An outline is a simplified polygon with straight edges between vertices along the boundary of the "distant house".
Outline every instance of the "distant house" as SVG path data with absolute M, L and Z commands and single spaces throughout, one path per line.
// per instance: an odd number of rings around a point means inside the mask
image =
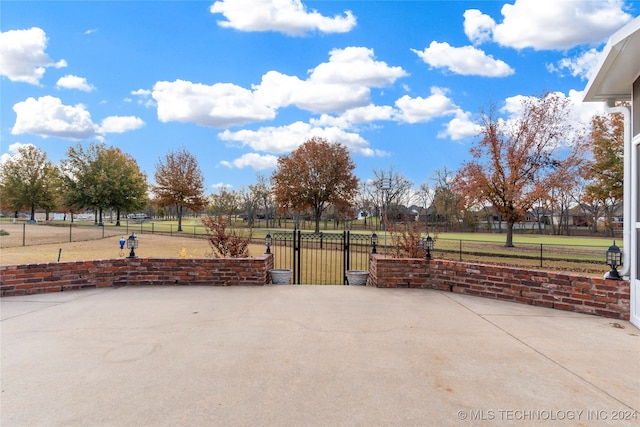
M 631 298 L 630 305 L 630 317 L 633 324 L 640 327 L 640 270 L 638 265 L 640 261 L 640 193 L 639 171 L 640 145 L 640 18 L 639 16 L 611 36 L 602 54 L 598 68 L 586 86 L 584 93 L 584 102 L 606 102 L 610 112 L 621 112 L 624 116 L 625 133 L 624 140 L 624 170 L 625 180 L 624 184 L 623 237 L 624 246 L 623 250 L 625 263 L 622 271 L 624 275 L 629 277 Z M 630 102 L 631 108 L 616 105 L 619 101 Z

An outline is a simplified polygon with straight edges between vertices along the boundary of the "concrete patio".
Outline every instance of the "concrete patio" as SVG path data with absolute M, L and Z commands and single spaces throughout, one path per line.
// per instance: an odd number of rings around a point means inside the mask
M 640 331 L 628 322 L 430 290 L 335 286 L 185 287 L 112 288 L 1 298 L 1 369 L 0 424 L 4 426 L 317 426 L 542 425 L 640 425 Z

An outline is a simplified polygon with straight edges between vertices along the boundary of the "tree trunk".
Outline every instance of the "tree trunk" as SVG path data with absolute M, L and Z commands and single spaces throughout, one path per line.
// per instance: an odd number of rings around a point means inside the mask
M 507 227 L 506 240 L 505 247 L 514 247 L 513 242 L 513 229 L 514 221 L 512 220 L 508 220 L 507 223 Z
M 35 220 L 35 205 L 32 204 L 31 207 L 31 213 L 30 220 L 33 221 Z
M 118 208 L 116 212 L 116 222 L 115 226 L 119 226 L 121 225 L 120 222 L 120 209 Z
M 316 208 L 314 209 L 315 229 L 315 233 L 319 233 L 320 231 L 320 223 L 322 210 L 318 208 Z
M 182 212 L 183 214 L 182 208 L 184 208 L 180 205 L 175 208 L 177 208 L 178 224 L 178 232 L 182 232 Z

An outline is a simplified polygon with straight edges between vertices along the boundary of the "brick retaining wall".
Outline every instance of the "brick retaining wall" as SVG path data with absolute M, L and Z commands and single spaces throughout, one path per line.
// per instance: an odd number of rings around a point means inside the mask
M 445 260 L 403 259 L 384 258 L 382 255 L 372 254 L 370 258 L 370 280 L 374 286 L 392 288 L 429 288 L 558 309 L 599 315 L 607 317 L 629 320 L 630 312 L 630 293 L 629 282 L 612 280 L 561 273 Z
M 100 287 L 134 285 L 204 285 L 223 286 L 246 285 L 262 286 L 271 281 L 268 272 L 274 266 L 273 255 L 263 255 L 253 258 L 164 259 L 156 258 L 126 258 L 86 261 L 0 266 L 0 296 L 10 296 Z

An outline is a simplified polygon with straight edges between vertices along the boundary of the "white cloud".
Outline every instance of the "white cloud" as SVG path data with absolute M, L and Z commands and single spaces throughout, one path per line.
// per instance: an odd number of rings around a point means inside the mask
M 352 108 L 368 106 L 370 96 L 370 87 L 381 87 L 389 85 L 407 74 L 401 67 L 393 67 L 375 59 L 373 50 L 359 47 L 331 50 L 329 61 L 321 64 L 309 71 L 309 77 L 305 80 L 275 71 L 270 71 L 263 75 L 260 83 L 248 89 L 229 83 L 219 83 L 207 85 L 180 80 L 172 82 L 161 81 L 154 85 L 152 95 L 157 103 L 158 117 L 161 121 L 193 122 L 203 126 L 222 128 L 273 119 L 278 108 L 292 106 L 315 113 L 343 112 Z M 131 93 L 143 98 L 147 96 L 147 92 L 141 89 Z
M 181 80 L 177 80 L 173 82 L 159 81 L 154 86 L 152 95 L 157 103 L 157 111 L 159 120 L 163 122 L 175 121 L 182 122 L 194 122 L 202 126 L 217 127 L 223 128 L 258 121 L 273 119 L 276 111 L 266 105 L 259 103 L 251 91 L 230 83 L 219 83 L 212 85 L 207 85 Z
M 144 125 L 144 121 L 138 117 L 132 116 L 110 116 L 103 119 L 100 128 L 100 133 L 106 134 L 107 133 L 122 133 L 140 128 Z
M 16 121 L 12 130 L 11 134 L 33 134 L 46 137 L 51 136 L 76 139 L 84 139 L 96 135 L 97 127 L 92 121 L 89 112 L 83 104 L 78 104 L 74 106 L 63 105 L 59 98 L 45 96 L 37 99 L 31 97 L 14 105 L 13 109 L 16 114 Z
M 349 109 L 339 116 L 331 116 L 323 113 L 320 118 L 310 120 L 311 124 L 317 126 L 333 126 L 345 129 L 351 128 L 355 125 L 369 123 L 377 121 L 392 120 L 396 114 L 396 110 L 390 106 L 379 106 L 371 104 L 366 106 Z
M 75 89 L 87 92 L 94 91 L 95 87 L 87 82 L 86 78 L 81 77 L 72 75 L 67 75 L 60 78 L 56 83 L 56 87 L 66 89 Z
M 229 189 L 233 187 L 231 184 L 226 184 L 222 182 L 218 182 L 211 185 L 211 188 L 218 189 L 218 190 L 223 189 Z M 222 162 L 220 163 L 224 163 L 226 162 Z
M 595 71 L 599 63 L 601 52 L 593 48 L 575 57 L 569 58 L 564 58 L 555 64 L 548 64 L 547 69 L 552 72 L 556 72 L 560 73 L 565 69 L 569 71 L 572 76 L 579 77 L 583 80 L 589 80 Z
M 41 28 L 33 27 L 34 28 L 22 30 L 11 30 L 0 33 L 0 75 L 6 76 L 10 80 L 16 82 L 23 82 L 38 85 L 45 72 L 46 67 L 52 67 L 59 68 L 67 66 L 66 61 L 62 60 L 55 62 L 45 53 L 48 40 L 45 33 Z
M 243 31 L 273 31 L 295 36 L 303 35 L 309 32 L 317 31 L 323 33 L 342 33 L 350 31 L 356 24 L 356 19 L 350 11 L 345 11 L 343 16 L 326 17 L 314 10 L 307 10 L 300 0 L 221 0 L 214 3 L 210 8 L 210 12 L 214 14 L 221 14 L 227 19 L 223 21 L 218 21 L 218 25 Z
M 501 77 L 508 76 L 514 73 L 514 70 L 502 60 L 497 60 L 484 52 L 472 46 L 454 47 L 445 42 L 440 43 L 433 40 L 429 47 L 421 51 L 414 49 L 410 49 L 415 53 L 426 63 L 432 67 L 441 68 L 446 68 L 454 73 L 462 75 L 476 75 L 488 77 Z
M 369 101 L 370 91 L 368 87 L 356 85 L 338 84 L 327 82 L 313 82 L 309 80 L 302 80 L 294 76 L 290 76 L 274 71 L 270 71 L 263 76 L 260 84 L 254 87 L 256 99 L 265 105 L 277 108 L 293 105 L 299 108 L 316 113 L 325 113 L 337 111 L 343 111 L 349 108 L 364 105 Z
M 412 98 L 406 94 L 395 102 L 396 107 L 400 110 L 398 117 L 399 120 L 407 123 L 412 123 L 427 122 L 435 118 L 457 113 L 459 109 L 445 94 L 445 90 L 435 87 L 431 89 L 431 95 L 425 98 L 419 97 Z
M 33 146 L 33 144 L 28 143 L 26 144 L 18 142 L 9 145 L 7 152 L 0 155 L 0 164 L 4 163 L 14 156 L 18 155 L 20 148 L 28 146 Z
M 324 138 L 330 142 L 337 142 L 344 145 L 353 153 L 367 156 L 382 155 L 382 152 L 376 151 L 370 148 L 368 142 L 358 134 L 346 131 L 337 127 L 321 127 L 298 121 L 287 126 L 273 127 L 264 127 L 257 130 L 241 130 L 234 132 L 227 130 L 217 135 L 221 140 L 238 142 L 257 151 L 273 153 L 286 153 L 294 150 L 311 137 L 316 136 Z
M 31 97 L 14 105 L 13 109 L 16 114 L 16 121 L 12 129 L 11 134 L 32 134 L 44 137 L 52 137 L 67 138 L 77 140 L 100 136 L 106 133 L 120 133 L 139 128 L 144 124 L 142 120 L 136 117 L 122 117 L 116 116 L 105 118 L 101 126 L 94 124 L 89 112 L 83 104 L 78 104 L 74 106 L 64 105 L 59 98 L 47 96 L 36 99 Z
M 459 110 L 455 112 L 455 117 L 447 123 L 445 129 L 437 134 L 439 138 L 444 138 L 448 137 L 454 141 L 476 136 L 481 133 L 481 126 L 471 120 L 471 113 Z
M 518 49 L 531 48 L 538 50 L 549 49 L 567 49 L 578 45 L 603 42 L 607 37 L 633 18 L 625 10 L 624 0 L 607 0 L 603 1 L 581 0 L 569 1 L 547 0 L 516 0 L 514 4 L 505 4 L 502 8 L 503 22 L 498 24 L 489 16 L 474 10 L 465 11 L 465 33 L 473 43 L 488 41 L 490 33 L 493 41 L 502 45 Z
M 494 20 L 489 16 L 476 9 L 469 9 L 464 12 L 464 32 L 472 43 L 476 44 L 480 44 L 491 40 L 492 33 L 496 25 Z
M 224 166 L 231 168 L 241 168 L 250 167 L 259 171 L 263 170 L 274 169 L 277 165 L 277 161 L 278 157 L 274 155 L 261 155 L 257 153 L 248 153 L 232 161 L 221 161 L 220 163 Z
M 341 49 L 333 49 L 329 54 L 329 61 L 321 64 L 314 68 L 311 72 L 309 80 L 314 83 L 318 82 L 323 83 L 355 85 L 371 87 L 383 87 L 393 83 L 397 79 L 408 75 L 401 67 L 388 65 L 384 62 L 375 60 L 373 49 L 352 46 Z

